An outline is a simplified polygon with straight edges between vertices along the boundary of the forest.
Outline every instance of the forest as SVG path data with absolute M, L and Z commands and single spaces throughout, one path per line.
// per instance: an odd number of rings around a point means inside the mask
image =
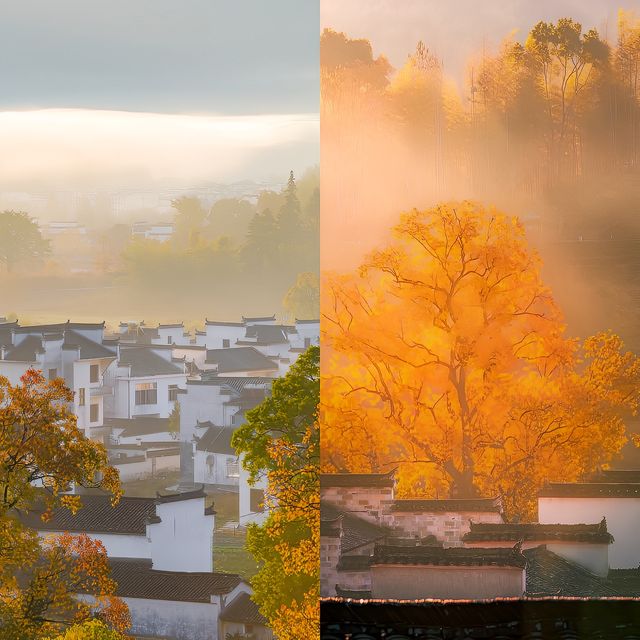
M 273 313 L 290 318 L 311 319 L 319 314 L 319 172 L 311 169 L 298 180 L 291 171 L 287 185 L 279 192 L 262 190 L 255 203 L 239 198 L 220 199 L 209 208 L 198 198 L 186 195 L 172 200 L 174 234 L 165 242 L 133 237 L 130 225 L 91 220 L 86 221 L 87 237 L 60 236 L 48 241 L 42 238 L 35 224 L 11 212 L 0 213 L 0 266 L 4 292 L 3 312 L 15 314 L 29 321 L 90 317 L 92 307 L 107 310 L 105 319 L 110 323 L 133 318 L 147 321 L 184 321 L 188 325 L 201 324 L 205 315 L 218 319 L 233 319 L 242 315 Z M 73 260 L 81 262 L 83 268 L 75 271 L 69 267 Z M 46 307 L 47 317 L 41 315 Z
M 548 481 L 575 481 L 614 461 L 639 459 L 632 443 L 637 427 L 640 331 L 638 239 L 640 18 L 621 10 L 614 42 L 568 17 L 536 24 L 528 33 L 509 36 L 493 51 L 487 48 L 469 60 L 463 84 L 446 75 L 439 53 L 420 41 L 401 68 L 394 69 L 382 53 L 376 56 L 371 42 L 326 29 L 321 38 L 323 221 L 321 241 L 323 270 L 322 465 L 328 471 L 388 471 L 397 467 L 402 496 L 460 497 L 500 495 L 508 519 L 534 518 L 536 491 Z
M 527 231 L 527 237 L 541 252 L 545 277 L 565 311 L 572 332 L 594 332 L 601 323 L 612 321 L 630 345 L 640 346 L 638 301 L 640 292 L 632 274 L 637 267 L 639 172 L 640 118 L 640 19 L 633 12 L 620 10 L 615 36 L 605 39 L 596 29 L 567 17 L 554 23 L 540 22 L 527 33 L 506 34 L 499 47 L 485 47 L 468 60 L 465 78 L 450 78 L 438 53 L 426 43 L 407 44 L 407 62 L 395 70 L 383 54 L 374 55 L 374 43 L 328 29 L 321 37 L 323 220 L 322 238 L 323 266 L 332 269 L 354 268 L 371 248 L 384 239 L 400 211 L 430 206 L 439 201 L 468 198 L 492 204 L 519 217 Z

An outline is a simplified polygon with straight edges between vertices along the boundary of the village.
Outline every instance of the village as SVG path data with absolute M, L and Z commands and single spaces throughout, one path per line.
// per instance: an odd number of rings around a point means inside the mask
M 322 513 L 321 530 L 322 595 L 361 599 L 418 600 L 428 599 L 455 600 L 561 596 L 587 598 L 610 597 L 636 597 L 640 595 L 640 546 L 635 525 L 640 517 L 640 471 L 631 469 L 604 470 L 577 483 L 549 483 L 538 493 L 538 520 L 534 522 L 505 522 L 500 500 L 496 497 L 451 499 L 396 498 L 394 472 L 375 474 L 324 474 L 321 478 Z
M 143 323 L 123 322 L 109 331 L 103 322 L 22 326 L 19 321 L 0 320 L 0 374 L 16 385 L 28 369 L 40 370 L 49 381 L 61 377 L 74 395 L 72 410 L 85 437 L 105 444 L 111 465 L 118 470 L 125 494 L 114 508 L 105 492 L 70 488 L 71 493 L 81 493 L 82 508 L 75 514 L 59 506 L 45 522 L 37 509 L 20 515 L 23 523 L 43 537 L 66 532 L 87 535 L 105 545 L 118 594 L 129 607 L 133 637 L 213 640 L 235 637 L 269 640 L 274 636 L 252 599 L 248 577 L 220 570 L 215 550 L 217 536 L 240 540 L 247 523 L 265 521 L 264 481 L 251 482 L 230 440 L 235 429 L 244 422 L 244 414 L 267 397 L 274 379 L 282 376 L 309 346 L 319 344 L 319 321 L 296 320 L 294 324 L 281 324 L 275 316 L 245 317 L 235 322 L 205 320 L 203 328 L 191 336 L 182 323 L 148 326 Z M 215 502 L 220 497 L 229 512 L 223 526 L 218 526 Z

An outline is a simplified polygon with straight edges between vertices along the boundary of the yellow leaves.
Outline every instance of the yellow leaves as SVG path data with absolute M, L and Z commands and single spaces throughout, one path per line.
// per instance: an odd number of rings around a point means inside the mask
M 632 354 L 624 352 L 620 339 L 608 333 L 586 340 L 582 352 L 575 340 L 565 338 L 562 315 L 540 278 L 540 258 L 527 246 L 522 226 L 516 218 L 468 201 L 403 214 L 391 245 L 373 253 L 354 276 L 328 276 L 323 306 L 322 465 L 327 470 L 380 471 L 399 464 L 400 492 L 441 496 L 453 488 L 459 495 L 477 490 L 489 495 L 502 494 L 509 514 L 530 514 L 536 488 L 546 480 L 572 479 L 606 461 L 624 444 L 623 411 L 637 411 L 640 363 Z

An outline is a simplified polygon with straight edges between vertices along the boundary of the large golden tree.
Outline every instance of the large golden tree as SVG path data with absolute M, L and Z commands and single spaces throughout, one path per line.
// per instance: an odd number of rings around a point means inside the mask
M 640 363 L 632 353 L 625 353 L 620 339 L 608 332 L 580 341 L 566 337 L 561 313 L 541 279 L 539 257 L 527 244 L 523 228 L 517 219 L 469 201 L 404 214 L 388 246 L 371 254 L 356 274 L 328 277 L 323 300 L 324 331 L 322 452 L 324 468 L 355 471 L 399 468 L 401 491 L 441 496 L 501 495 L 508 515 L 533 516 L 536 488 L 547 480 L 573 480 L 609 460 L 626 442 L 624 415 L 637 410 Z

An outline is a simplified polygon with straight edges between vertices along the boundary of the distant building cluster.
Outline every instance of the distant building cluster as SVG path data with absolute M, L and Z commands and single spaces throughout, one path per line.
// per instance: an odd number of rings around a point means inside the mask
M 83 496 L 83 507 L 76 516 L 61 508 L 44 524 L 36 512 L 24 517 L 42 536 L 64 531 L 84 533 L 103 541 L 111 560 L 119 594 L 126 600 L 132 615 L 134 634 L 180 640 L 214 640 L 236 633 L 251 634 L 257 640 L 270 640 L 271 633 L 249 597 L 251 589 L 239 576 L 216 572 L 213 551 L 214 512 L 205 507 L 204 485 L 238 493 L 239 525 L 265 520 L 264 479 L 251 484 L 231 443 L 233 431 L 245 421 L 245 413 L 268 397 L 274 379 L 285 374 L 301 353 L 319 342 L 319 321 L 298 321 L 290 325 L 279 324 L 275 316 L 242 318 L 239 322 L 208 321 L 192 336 L 181 323 L 149 326 L 142 322 L 122 322 L 114 333 L 107 334 L 104 323 L 62 323 L 28 326 L 0 319 L 0 373 L 15 385 L 29 368 L 39 369 L 49 379 L 62 378 L 75 395 L 71 406 L 81 430 L 91 439 L 103 442 L 123 482 L 153 477 L 169 471 L 181 471 L 177 494 L 150 498 L 125 498 L 112 510 L 107 496 Z
M 326 474 L 321 476 L 321 594 L 326 597 L 396 600 L 480 600 L 501 598 L 582 597 L 640 597 L 640 543 L 635 528 L 640 520 L 640 470 L 605 470 L 579 483 L 549 483 L 538 494 L 538 522 L 510 523 L 504 521 L 499 498 L 441 499 L 396 499 L 394 474 Z

